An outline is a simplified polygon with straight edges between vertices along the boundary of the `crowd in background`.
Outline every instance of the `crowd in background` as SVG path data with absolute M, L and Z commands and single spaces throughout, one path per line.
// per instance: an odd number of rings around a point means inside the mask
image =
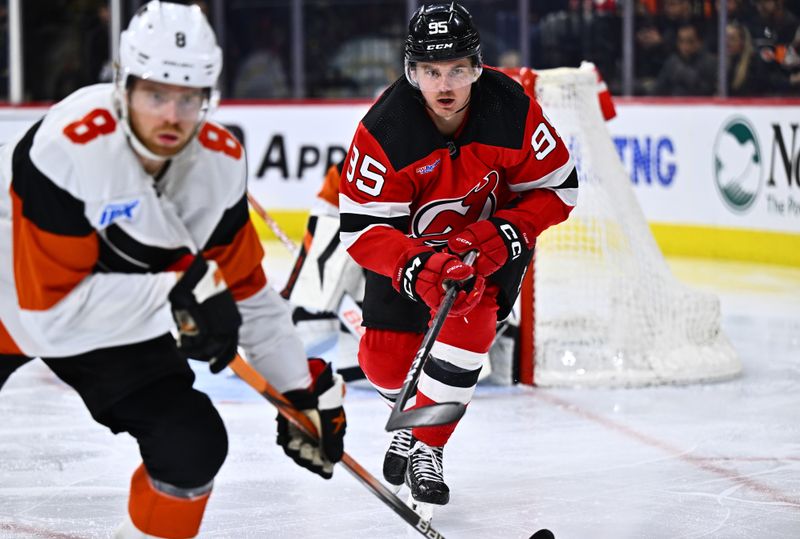
M 182 2 L 198 4 L 221 29 L 226 65 L 221 84 L 223 98 L 258 99 L 373 97 L 402 73 L 402 47 L 408 4 L 405 0 L 302 0 L 302 39 L 292 37 L 291 0 L 199 0 Z M 530 66 L 539 69 L 579 65 L 583 59 L 596 63 L 614 95 L 622 94 L 623 0 L 530 0 L 528 25 L 520 25 L 518 0 L 466 0 L 466 4 L 481 27 L 486 64 L 512 67 L 521 65 L 520 42 L 526 43 Z M 720 0 L 635 0 L 634 37 L 634 96 L 710 96 L 718 93 L 718 9 Z M 107 0 L 26 0 L 23 4 L 24 92 L 26 101 L 54 101 L 87 84 L 111 80 L 113 73 L 109 50 L 109 8 Z M 800 96 L 800 0 L 727 0 L 728 23 L 725 29 L 728 96 Z M 0 99 L 8 96 L 8 0 L 0 0 Z M 125 23 L 141 3 L 136 0 L 122 0 Z M 298 56 L 292 48 L 301 42 L 301 82 L 293 65 Z M 528 34 L 520 39 L 523 26 Z
M 717 64 L 719 29 L 717 8 L 720 3 L 707 0 L 650 0 L 637 3 L 634 36 L 634 51 L 635 95 L 676 96 L 707 96 L 715 94 L 717 89 Z M 728 96 L 765 96 L 800 95 L 800 20 L 797 15 L 800 4 L 797 0 L 727 0 L 728 22 L 725 29 L 726 43 Z M 621 47 L 619 40 L 608 39 L 608 27 L 619 23 L 619 16 L 612 7 L 608 16 L 614 21 L 604 22 L 604 15 L 598 13 L 595 22 L 599 28 L 590 30 L 601 35 L 595 38 L 597 55 L 594 59 L 612 84 L 612 91 L 619 92 Z M 539 26 L 546 27 L 548 23 L 544 19 Z

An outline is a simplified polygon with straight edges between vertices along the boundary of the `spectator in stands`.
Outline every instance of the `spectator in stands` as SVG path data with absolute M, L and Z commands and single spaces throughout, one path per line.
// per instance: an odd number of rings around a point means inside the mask
M 791 43 L 800 24 L 800 19 L 793 13 L 785 8 L 783 0 L 755 0 L 757 16 L 751 27 L 751 32 L 755 47 L 761 50 L 762 57 L 766 56 L 772 56 L 780 63 L 783 59 L 787 46 Z
M 691 0 L 664 0 L 662 16 L 659 20 L 659 28 L 661 35 L 667 54 L 671 54 L 677 51 L 677 39 L 679 28 L 688 23 L 695 22 Z
M 101 82 L 111 82 L 113 78 L 113 70 L 110 58 L 110 43 L 109 38 L 110 12 L 108 4 L 101 4 L 96 7 L 94 15 L 89 21 L 85 30 L 82 42 L 83 52 L 84 86 Z
M 636 76 L 634 93 L 638 95 L 646 95 L 654 93 L 656 80 L 665 60 L 669 56 L 660 31 L 654 18 L 646 16 L 636 21 L 635 32 L 634 72 Z
M 716 89 L 716 73 L 717 65 L 715 57 L 704 48 L 701 32 L 695 23 L 685 23 L 678 28 L 677 37 L 677 51 L 668 58 L 660 72 L 655 87 L 656 95 L 687 96 L 702 96 L 713 95 Z
M 793 40 L 787 48 L 786 56 L 785 56 L 783 64 L 789 75 L 789 91 L 796 95 L 800 90 L 800 27 L 798 27 Z
M 752 96 L 762 94 L 765 90 L 766 77 L 763 64 L 756 54 L 752 43 L 752 39 L 748 30 L 742 23 L 735 21 L 729 23 L 726 28 L 728 63 L 727 67 L 728 95 L 733 96 Z
M 249 99 L 288 98 L 290 94 L 290 88 L 283 62 L 281 58 L 282 45 L 285 41 L 285 31 L 273 24 L 269 18 L 263 17 L 248 22 L 248 28 L 250 41 L 253 45 L 249 53 L 238 66 L 233 89 L 233 98 Z
M 727 10 L 727 18 L 728 22 L 738 22 L 747 25 L 752 21 L 755 16 L 753 8 L 749 0 L 726 0 Z M 717 54 L 719 37 L 718 15 L 722 2 L 721 0 L 715 0 L 715 11 L 705 21 L 704 32 L 706 49 L 710 52 Z
M 792 67 L 785 62 L 793 63 L 790 47 L 795 37 L 800 21 L 797 16 L 785 8 L 784 0 L 756 0 L 757 17 L 751 24 L 751 32 L 755 50 L 765 67 L 767 91 L 773 95 L 782 95 L 792 91 Z

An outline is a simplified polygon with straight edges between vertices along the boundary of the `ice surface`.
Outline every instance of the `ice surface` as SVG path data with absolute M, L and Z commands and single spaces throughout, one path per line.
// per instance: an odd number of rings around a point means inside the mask
M 653 538 L 800 538 L 800 270 L 750 264 L 670 260 L 674 273 L 687 283 L 721 294 L 724 329 L 744 361 L 744 375 L 729 382 L 706 385 L 609 390 L 479 387 L 471 407 L 445 450 L 445 476 L 452 490 L 451 503 L 437 512 L 433 525 L 448 538 L 527 538 L 539 528 L 550 528 L 558 539 Z M 135 441 L 127 435 L 114 436 L 92 420 L 75 393 L 52 375 L 41 362 L 32 362 L 15 373 L 0 393 L 0 538 L 108 538 L 125 513 L 130 474 L 140 461 Z M 327 482 L 292 464 L 274 443 L 274 410 L 243 383 L 228 374 L 212 376 L 198 363 L 198 386 L 211 394 L 227 425 L 231 449 L 209 502 L 201 536 L 217 538 L 368 538 L 421 537 L 339 466 Z M 388 410 L 372 391 L 360 384 L 350 386 L 346 403 L 349 421 L 346 450 L 377 477 L 389 436 L 382 430 Z M 278 244 L 268 246 L 268 269 L 277 285 L 291 264 Z

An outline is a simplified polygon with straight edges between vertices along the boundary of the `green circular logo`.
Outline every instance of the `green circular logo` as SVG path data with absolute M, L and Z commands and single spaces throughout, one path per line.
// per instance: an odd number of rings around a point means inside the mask
M 743 212 L 751 207 L 756 199 L 761 187 L 762 179 L 762 165 L 763 161 L 760 147 L 755 130 L 749 122 L 743 118 L 737 117 L 728 121 L 726 125 L 718 132 L 714 145 L 714 174 L 715 184 L 721 197 L 728 207 L 737 212 Z

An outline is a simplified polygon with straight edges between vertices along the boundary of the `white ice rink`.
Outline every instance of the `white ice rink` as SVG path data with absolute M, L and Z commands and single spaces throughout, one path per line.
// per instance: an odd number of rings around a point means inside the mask
M 433 525 L 448 538 L 528 538 L 537 528 L 550 528 L 558 539 L 681 538 L 800 538 L 800 270 L 748 264 L 670 260 L 674 273 L 685 282 L 721 295 L 724 329 L 743 360 L 744 375 L 729 382 L 706 385 L 614 390 L 507 388 L 479 387 L 473 403 L 445 452 L 445 476 L 452 490 L 451 503 L 436 514 Z M 17 371 L 0 393 L 0 538 L 75 538 L 108 537 L 125 512 L 129 478 L 139 459 L 135 442 L 127 435 L 114 436 L 92 421 L 76 394 L 39 363 L 34 362 Z M 213 377 L 199 364 L 197 384 L 212 396 L 227 424 L 231 450 L 209 502 L 201 536 L 217 538 L 421 538 L 340 466 L 331 481 L 324 481 L 291 463 L 275 444 L 274 410 L 244 383 L 225 374 Z M 370 389 L 350 387 L 346 403 L 349 422 L 346 450 L 377 477 L 389 436 L 383 431 L 387 410 Z M 280 256 L 267 264 L 274 276 L 285 275 L 290 260 Z M 281 245 L 269 245 L 269 252 L 281 254 Z

